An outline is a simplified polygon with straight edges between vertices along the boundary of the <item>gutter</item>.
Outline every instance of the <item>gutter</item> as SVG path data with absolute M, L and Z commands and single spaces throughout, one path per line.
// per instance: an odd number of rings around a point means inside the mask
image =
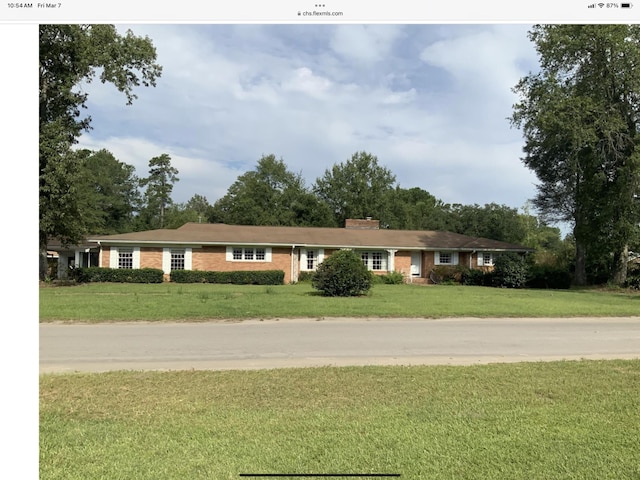
M 295 261 L 294 258 L 294 251 L 296 247 L 296 245 L 291 245 L 291 253 L 290 258 L 291 256 L 290 275 L 290 282 L 291 284 L 294 280 Z M 295 278 L 295 281 L 297 281 L 297 278 Z

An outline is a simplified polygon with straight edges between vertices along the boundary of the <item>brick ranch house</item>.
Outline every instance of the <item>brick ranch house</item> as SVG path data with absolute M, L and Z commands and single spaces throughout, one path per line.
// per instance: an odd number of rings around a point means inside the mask
M 83 246 L 67 249 L 59 248 L 58 276 L 64 276 L 68 265 L 120 268 L 155 268 L 164 270 L 165 280 L 169 280 L 171 271 L 177 269 L 213 271 L 264 270 L 282 270 L 285 274 L 285 283 L 296 282 L 301 272 L 314 271 L 321 262 L 337 250 L 347 248 L 356 251 L 370 270 L 378 274 L 396 271 L 403 274 L 407 282 L 428 283 L 430 273 L 435 266 L 444 265 L 491 269 L 496 255 L 502 252 L 516 252 L 524 255 L 534 249 L 499 241 L 440 231 L 415 231 L 379 229 L 379 221 L 369 219 L 348 219 L 344 228 L 258 226 L 188 223 L 177 229 L 163 229 L 112 235 L 89 236 Z

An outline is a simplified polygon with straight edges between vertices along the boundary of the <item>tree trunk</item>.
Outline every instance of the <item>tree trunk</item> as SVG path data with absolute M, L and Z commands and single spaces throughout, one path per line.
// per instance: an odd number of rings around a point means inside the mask
M 628 257 L 629 255 L 628 249 L 628 245 L 625 245 L 622 250 L 614 254 L 614 260 L 612 280 L 616 285 L 622 285 L 626 282 L 627 278 Z
M 39 281 L 45 281 L 47 276 L 48 271 L 47 248 L 46 244 L 44 245 L 41 244 L 39 247 Z
M 574 284 L 577 286 L 584 286 L 587 284 L 586 271 L 586 261 L 585 263 L 586 250 L 584 244 L 576 239 L 576 256 L 575 265 Z

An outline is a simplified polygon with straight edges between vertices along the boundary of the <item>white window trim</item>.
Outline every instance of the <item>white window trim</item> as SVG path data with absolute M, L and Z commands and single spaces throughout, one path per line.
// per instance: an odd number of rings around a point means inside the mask
M 272 263 L 272 247 L 252 246 L 226 246 L 226 261 L 229 262 L 264 263 Z M 233 249 L 242 249 L 244 258 L 244 249 L 253 249 L 254 251 L 253 259 L 249 260 L 241 259 L 233 259 Z M 254 257 L 256 256 L 255 251 L 257 249 L 265 249 L 265 260 L 258 260 Z
M 491 252 L 478 252 L 477 255 L 477 265 L 480 266 L 493 266 L 494 264 L 494 259 L 495 261 L 494 254 Z M 487 255 L 486 254 L 490 255 L 491 259 L 489 263 L 485 263 L 484 260 L 484 255 Z
M 359 256 L 366 253 L 368 256 L 366 266 L 369 271 L 377 272 L 381 272 L 388 271 L 389 265 L 389 254 L 387 250 L 362 250 L 357 252 Z M 381 264 L 382 269 L 373 269 L 373 253 L 379 253 L 382 255 Z
M 324 260 L 324 248 L 301 248 L 300 269 L 302 271 L 315 271 L 318 265 L 320 265 Z M 315 264 L 315 268 L 311 270 L 307 268 L 307 253 L 309 250 L 317 252 L 317 256 Z
M 459 257 L 458 252 L 448 251 L 438 251 L 434 252 L 434 265 L 439 265 L 454 266 L 458 265 L 459 259 Z M 441 263 L 440 260 L 440 254 L 443 253 L 451 254 L 451 263 Z
M 192 248 L 163 248 L 162 265 L 163 272 L 167 275 L 171 273 L 171 250 L 185 250 L 185 258 L 184 260 L 185 270 L 192 270 Z
M 132 269 L 140 269 L 140 247 L 118 247 L 110 246 L 110 252 L 109 267 L 117 269 L 119 268 L 119 248 L 128 249 L 132 248 Z

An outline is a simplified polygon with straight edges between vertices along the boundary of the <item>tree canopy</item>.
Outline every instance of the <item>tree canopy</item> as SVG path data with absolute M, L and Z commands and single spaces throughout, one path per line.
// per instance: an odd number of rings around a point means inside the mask
M 327 206 L 322 204 L 306 187 L 301 174 L 290 171 L 282 159 L 276 159 L 274 154 L 261 157 L 257 163 L 256 168 L 241 175 L 229 188 L 226 195 L 214 203 L 213 220 L 223 223 L 254 225 L 313 226 L 326 226 L 331 223 L 331 217 Z
M 135 86 L 154 86 L 163 69 L 156 62 L 156 51 L 150 39 L 135 36 L 130 30 L 121 36 L 113 25 L 48 24 L 39 26 L 39 237 L 41 260 L 40 275 L 43 279 L 47 269 L 44 259 L 48 237 L 56 236 L 64 243 L 78 243 L 88 231 L 88 225 L 84 222 L 78 187 L 81 175 L 79 155 L 70 148 L 77 142 L 82 132 L 90 129 L 91 117 L 81 115 L 89 95 L 78 87 L 83 82 L 91 82 L 100 70 L 99 80 L 104 83 L 109 82 L 125 95 L 127 105 L 136 99 Z
M 180 181 L 177 176 L 179 172 L 171 163 L 171 157 L 165 153 L 153 158 L 149 160 L 149 175 L 140 181 L 140 185 L 146 188 L 144 195 L 145 205 L 143 214 L 146 218 L 147 224 L 154 228 L 164 228 L 165 224 L 165 215 L 167 207 L 173 203 L 172 196 L 173 186 L 175 182 Z
M 365 151 L 353 153 L 352 158 L 344 162 L 334 164 L 332 168 L 325 171 L 324 175 L 316 180 L 313 190 L 320 200 L 327 204 L 334 215 L 336 224 L 342 226 L 347 218 L 360 218 L 373 217 L 379 219 L 382 225 L 387 225 L 390 219 L 389 208 L 389 202 L 390 196 L 393 191 L 396 178 L 388 168 L 379 165 L 377 157 Z
M 529 32 L 540 58 L 540 71 L 522 78 L 514 89 L 521 99 L 514 107 L 512 123 L 522 129 L 525 137 L 524 164 L 535 172 L 540 182 L 534 204 L 546 219 L 572 221 L 576 248 L 575 283 L 587 284 L 587 266 L 590 261 L 609 263 L 610 279 L 617 283 L 623 283 L 626 276 L 628 244 L 637 238 L 640 207 L 634 196 L 640 189 L 640 153 L 638 149 L 640 116 L 640 25 L 537 25 Z
M 139 180 L 135 174 L 135 168 L 118 160 L 106 148 L 96 152 L 85 150 L 78 151 L 80 170 L 81 175 L 78 190 L 78 196 L 80 207 L 81 219 L 86 228 L 93 233 L 98 234 L 124 233 L 133 229 L 134 218 L 140 207 Z

